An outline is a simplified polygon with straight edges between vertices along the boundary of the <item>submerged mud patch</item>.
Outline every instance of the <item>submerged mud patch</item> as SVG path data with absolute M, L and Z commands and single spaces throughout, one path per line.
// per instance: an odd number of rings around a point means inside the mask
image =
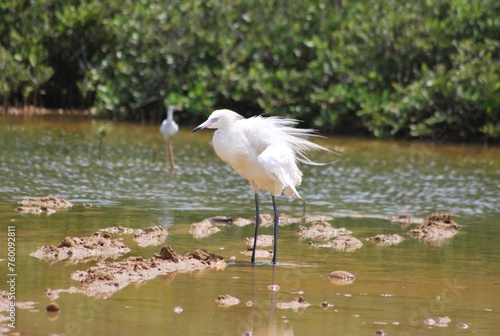
M 346 252 L 351 252 L 356 250 L 362 247 L 363 243 L 358 239 L 349 235 L 344 236 L 340 236 L 332 240 L 325 243 L 318 244 L 318 243 L 311 245 L 317 247 L 330 248 Z
M 396 245 L 403 241 L 404 239 L 403 237 L 397 234 L 380 234 L 375 236 L 366 238 L 366 241 L 368 241 L 380 246 L 385 246 Z
M 107 298 L 117 291 L 127 286 L 132 283 L 140 283 L 154 278 L 160 275 L 165 275 L 174 272 L 190 272 L 207 269 L 221 269 L 225 268 L 227 264 L 221 256 L 208 252 L 203 249 L 198 249 L 192 252 L 182 255 L 177 254 L 170 246 L 165 246 L 159 253 L 148 259 L 138 256 L 129 257 L 121 261 L 115 262 L 100 261 L 95 266 L 91 267 L 85 271 L 79 270 L 73 273 L 71 277 L 72 279 L 80 282 L 82 288 L 71 287 L 68 289 L 46 289 L 45 293 L 52 300 L 58 299 L 60 293 L 80 293 L 92 297 L 103 298 Z
M 280 302 L 276 303 L 276 308 L 281 309 L 290 309 L 294 311 L 299 313 L 303 312 L 306 308 L 310 306 L 310 304 L 301 296 L 300 296 L 288 302 Z
M 46 196 L 42 197 L 32 197 L 24 199 L 18 203 L 22 205 L 14 210 L 19 213 L 26 214 L 45 214 L 49 215 L 55 212 L 59 209 L 64 209 L 72 207 L 73 205 L 72 203 L 64 199 L 58 197 L 50 196 Z
M 273 246 L 274 240 L 274 236 L 270 235 L 258 235 L 257 240 L 256 246 L 259 247 L 266 247 Z M 246 237 L 244 240 L 245 245 L 250 249 L 253 248 L 254 242 L 254 237 Z
M 300 217 L 293 217 L 284 213 L 279 216 L 279 226 L 285 226 L 299 223 L 303 224 L 310 223 L 316 221 L 325 221 L 333 219 L 333 217 L 327 216 L 315 216 L 307 215 Z M 270 227 L 274 225 L 274 219 L 273 215 L 269 214 L 260 214 L 260 227 Z M 252 219 L 242 218 L 238 218 L 231 221 L 232 224 L 241 227 L 246 226 L 251 224 L 255 224 L 255 217 Z
M 111 258 L 116 258 L 130 251 L 120 240 L 112 239 L 109 234 L 101 232 L 95 232 L 89 237 L 65 237 L 57 247 L 52 245 L 46 246 L 41 246 L 29 255 L 44 261 L 53 263 L 67 259 L 73 263 L 86 262 L 92 260 Z
M 189 232 L 195 239 L 199 239 L 208 237 L 220 231 L 219 227 L 214 226 L 213 222 L 209 219 L 205 219 L 200 222 L 191 224 L 190 227 Z

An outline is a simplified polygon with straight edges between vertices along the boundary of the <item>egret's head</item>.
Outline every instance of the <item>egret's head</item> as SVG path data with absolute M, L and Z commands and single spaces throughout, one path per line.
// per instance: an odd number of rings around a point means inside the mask
M 243 119 L 243 117 L 237 113 L 233 111 L 226 109 L 222 109 L 220 110 L 216 110 L 210 115 L 206 121 L 195 128 L 192 132 L 195 132 L 201 129 L 207 128 L 212 129 L 220 129 L 229 128 L 236 120 Z

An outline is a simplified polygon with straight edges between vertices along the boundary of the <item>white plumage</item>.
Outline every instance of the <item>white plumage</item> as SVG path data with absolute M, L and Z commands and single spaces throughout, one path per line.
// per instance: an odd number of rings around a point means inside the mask
M 292 128 L 299 122 L 297 120 L 274 117 L 265 118 L 260 116 L 253 117 L 246 119 L 233 111 L 224 109 L 214 111 L 205 122 L 195 128 L 193 132 L 204 128 L 217 129 L 214 134 L 212 144 L 218 156 L 249 181 L 255 194 L 256 210 L 256 225 L 252 264 L 255 260 L 255 245 L 260 218 L 259 214 L 258 197 L 259 190 L 268 190 L 272 197 L 274 212 L 274 233 L 275 231 L 273 263 L 276 263 L 276 246 L 279 218 L 275 201 L 275 196 L 280 196 L 283 192 L 290 197 L 300 196 L 296 188 L 302 182 L 302 173 L 297 166 L 298 162 L 309 164 L 318 164 L 306 158 L 305 153 L 312 150 L 329 150 L 306 139 L 316 134 L 313 130 Z
M 162 123 L 160 127 L 160 131 L 165 139 L 167 147 L 166 150 L 166 162 L 168 168 L 169 162 L 169 151 L 170 153 L 172 171 L 175 172 L 175 163 L 172 143 L 172 139 L 177 133 L 179 129 L 178 124 L 173 120 L 174 106 L 170 105 L 167 111 L 167 117 Z

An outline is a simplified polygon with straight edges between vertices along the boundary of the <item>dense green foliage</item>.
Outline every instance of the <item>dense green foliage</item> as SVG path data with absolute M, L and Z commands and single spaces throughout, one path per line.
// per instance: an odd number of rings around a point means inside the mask
M 5 0 L 0 5 L 0 95 L 6 105 L 19 103 L 62 108 L 92 108 L 95 114 L 121 119 L 158 121 L 169 103 L 186 112 L 179 115 L 185 119 L 199 119 L 215 108 L 228 107 L 247 114 L 266 112 L 302 119 L 308 124 L 330 132 L 365 132 L 379 137 L 396 136 L 430 136 L 440 140 L 475 139 L 485 136 L 497 137 L 500 133 L 500 18 L 500 0 L 490 0 L 342 1 L 230 0 L 148 0 L 119 2 L 102 0 L 31 1 Z

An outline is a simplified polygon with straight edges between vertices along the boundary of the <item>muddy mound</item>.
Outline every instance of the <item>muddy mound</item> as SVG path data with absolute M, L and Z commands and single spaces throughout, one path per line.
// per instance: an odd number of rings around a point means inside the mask
M 380 234 L 375 236 L 367 238 L 366 237 L 366 241 L 368 241 L 380 246 L 387 246 L 394 245 L 398 244 L 404 240 L 404 238 L 397 234 Z
M 104 232 L 116 234 L 134 234 L 134 240 L 139 246 L 144 247 L 158 245 L 164 242 L 168 235 L 168 231 L 161 226 L 157 225 L 156 226 L 152 226 L 145 229 L 136 229 L 126 228 L 121 226 L 115 227 L 110 227 L 99 230 Z
M 438 244 L 438 245 L 450 240 L 459 230 L 460 226 L 454 220 L 454 215 L 451 213 L 442 213 L 436 212 L 426 217 L 423 224 L 422 224 L 406 233 L 414 238 L 428 242 Z
M 331 224 L 324 221 L 314 221 L 309 227 L 303 226 L 299 226 L 297 233 L 300 240 L 309 239 L 320 241 L 326 241 L 339 236 L 352 234 L 352 232 L 344 228 L 334 228 Z
M 129 257 L 121 261 L 113 262 L 102 261 L 91 267 L 85 271 L 80 270 L 73 273 L 71 277 L 72 279 L 80 282 L 81 288 L 58 289 L 58 290 L 46 289 L 46 294 L 50 299 L 55 300 L 61 292 L 72 293 L 81 293 L 92 297 L 107 298 L 117 291 L 132 283 L 143 282 L 154 278 L 160 275 L 165 275 L 174 272 L 189 272 L 207 269 L 222 269 L 226 267 L 226 263 L 222 257 L 216 254 L 210 253 L 203 249 L 198 249 L 184 255 L 177 254 L 170 246 L 164 246 L 159 253 L 148 259 L 138 256 Z
M 92 260 L 110 258 L 116 258 L 130 251 L 120 240 L 112 239 L 108 233 L 97 232 L 88 237 L 65 237 L 58 246 L 41 246 L 29 255 L 44 261 L 52 263 L 68 259 L 72 263 L 86 262 Z

